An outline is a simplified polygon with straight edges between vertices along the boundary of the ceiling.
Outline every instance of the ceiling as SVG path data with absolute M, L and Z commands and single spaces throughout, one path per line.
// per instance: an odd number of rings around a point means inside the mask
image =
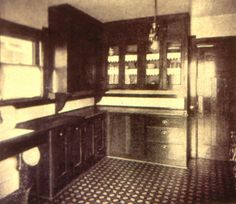
M 49 6 L 58 4 L 63 3 L 67 3 L 81 10 L 90 15 L 103 22 L 113 21 L 117 20 L 130 19 L 149 16 L 154 16 L 154 0 L 49 0 Z M 179 13 L 185 12 L 189 10 L 189 0 L 181 0 L 180 3 L 176 4 L 177 0 L 158 0 L 158 14 Z
M 60 4 L 67 3 L 77 8 L 94 17 L 102 22 L 106 22 L 120 20 L 137 18 L 150 16 L 154 16 L 154 0 L 97 0 L 48 0 L 48 6 L 51 6 Z M 236 13 L 236 0 L 173 0 L 157 0 L 158 4 L 158 15 L 170 14 L 177 13 L 182 13 L 186 12 L 191 13 L 191 16 L 196 17 L 205 16 L 220 15 L 225 14 Z

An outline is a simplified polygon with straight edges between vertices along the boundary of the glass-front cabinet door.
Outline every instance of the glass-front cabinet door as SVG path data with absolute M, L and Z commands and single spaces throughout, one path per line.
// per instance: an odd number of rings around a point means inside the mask
M 160 80 L 160 53 L 158 51 L 154 52 L 153 52 L 149 50 L 148 51 L 146 55 L 146 64 L 145 81 L 145 85 L 148 87 L 156 85 L 155 86 L 155 87 L 159 86 Z
M 109 47 L 108 54 L 107 81 L 110 88 L 137 88 L 143 86 L 139 82 L 140 77 L 143 77 L 140 81 L 144 83 L 144 89 L 149 89 L 172 90 L 179 89 L 182 83 L 182 76 L 183 72 L 182 65 L 182 47 L 181 43 L 168 41 L 166 44 L 165 49 L 159 49 L 154 51 L 147 47 L 146 53 L 142 52 L 138 52 L 138 45 L 136 44 L 125 45 L 124 47 L 115 46 Z M 146 61 L 140 65 L 140 58 Z M 140 74 L 140 70 L 144 70 L 143 76 L 138 74 Z M 159 50 L 163 50 L 161 54 Z
M 137 52 L 138 48 L 138 46 L 136 45 L 128 45 L 127 47 L 126 45 L 125 62 L 125 85 L 130 85 L 137 84 L 137 80 L 138 68 L 137 64 L 138 56 Z
M 119 63 L 120 59 L 119 52 L 119 46 L 113 46 L 109 48 L 108 55 L 108 65 L 107 74 L 108 80 L 107 78 L 108 85 L 118 85 L 119 83 Z
M 131 21 L 108 23 L 104 37 L 105 41 L 105 49 L 109 50 L 108 55 L 107 80 L 108 88 L 119 89 L 134 89 L 138 90 L 142 89 L 147 90 L 160 90 L 160 92 L 151 91 L 158 94 L 161 93 L 165 90 L 172 90 L 168 93 L 182 93 L 187 89 L 188 71 L 188 45 L 189 23 L 189 15 L 183 14 L 178 15 L 162 16 L 158 19 L 157 42 L 150 42 L 149 36 L 152 20 L 148 19 L 140 19 Z
M 171 89 L 174 87 L 178 86 L 176 85 L 181 85 L 181 74 L 182 70 L 181 55 L 181 43 L 167 43 L 167 74 L 168 88 Z

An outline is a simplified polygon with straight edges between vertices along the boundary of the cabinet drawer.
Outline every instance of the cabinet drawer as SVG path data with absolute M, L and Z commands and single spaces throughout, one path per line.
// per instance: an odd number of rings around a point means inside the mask
M 164 117 L 156 116 L 149 116 L 147 117 L 146 118 L 146 125 L 152 126 L 169 127 L 184 127 L 186 123 L 186 119 L 181 117 L 166 117 L 162 116 Z
M 165 143 L 172 144 L 186 144 L 186 138 L 185 129 L 183 128 L 173 128 L 161 127 L 151 126 L 147 126 L 146 129 L 146 136 L 147 142 Z
M 167 160 L 178 160 L 185 161 L 186 159 L 186 147 L 185 145 L 167 144 L 151 143 L 147 143 L 147 158 L 152 161 L 155 162 L 161 162 Z

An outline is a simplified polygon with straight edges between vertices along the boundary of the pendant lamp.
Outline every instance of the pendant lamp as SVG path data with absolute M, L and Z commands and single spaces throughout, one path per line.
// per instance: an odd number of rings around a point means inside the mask
M 157 23 L 157 0 L 154 0 L 154 23 L 153 21 L 152 26 L 149 33 L 149 34 L 150 50 L 153 51 L 159 51 L 159 44 L 158 31 L 159 27 Z

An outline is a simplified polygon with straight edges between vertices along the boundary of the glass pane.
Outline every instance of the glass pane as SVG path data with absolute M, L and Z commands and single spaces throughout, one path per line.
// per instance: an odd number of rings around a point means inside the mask
M 119 48 L 118 46 L 114 46 L 109 48 L 108 63 L 108 84 L 118 84 L 119 82 Z
M 34 56 L 33 58 L 34 50 L 34 42 L 6 36 L 0 36 L 0 61 L 1 63 L 16 64 L 33 65 L 34 63 Z
M 126 47 L 125 64 L 125 84 L 137 84 L 137 45 L 129 45 Z
M 145 83 L 148 85 L 158 85 L 159 83 L 159 60 L 160 56 L 158 51 L 156 52 L 152 52 L 151 49 L 149 49 L 147 54 L 146 55 L 146 72 Z
M 168 44 L 167 57 L 167 75 L 168 83 L 170 86 L 173 85 L 180 85 L 181 83 L 181 44 L 179 43 L 170 43 Z
M 68 57 L 67 52 L 67 47 L 66 45 L 60 46 L 56 45 L 58 46 L 55 46 L 54 57 L 54 63 L 53 78 L 52 82 L 53 92 L 67 92 L 67 61 Z
M 29 98 L 39 96 L 41 96 L 42 92 L 42 83 L 43 79 L 41 70 L 37 67 L 36 66 L 32 66 L 12 65 L 3 64 L 1 65 L 0 66 L 0 99 L 4 100 L 7 99 L 25 98 Z

